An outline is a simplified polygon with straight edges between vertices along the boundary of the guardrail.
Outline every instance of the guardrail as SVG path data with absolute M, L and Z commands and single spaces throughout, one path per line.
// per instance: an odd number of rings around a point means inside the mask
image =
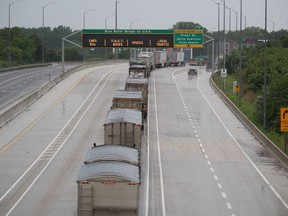
M 46 63 L 42 64 L 33 64 L 20 66 L 12 67 L 1 69 L 0 68 L 0 73 L 2 72 L 6 72 L 11 71 L 24 69 L 33 68 L 40 67 L 44 67 L 52 65 L 52 63 Z
M 236 107 L 233 103 L 218 87 L 214 82 L 211 75 L 210 80 L 210 84 L 211 86 L 217 94 L 227 106 L 236 116 L 245 126 L 254 136 L 265 148 L 270 156 L 274 159 L 274 162 L 283 168 L 287 171 L 288 171 L 288 156 L 285 154 L 266 136 Z

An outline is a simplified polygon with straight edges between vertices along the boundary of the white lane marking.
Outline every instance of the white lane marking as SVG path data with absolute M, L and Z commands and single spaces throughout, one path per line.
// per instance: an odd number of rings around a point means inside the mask
M 214 178 L 217 182 L 219 180 L 217 175 L 213 175 Z
M 226 199 L 227 199 L 227 197 L 226 193 L 222 192 L 221 193 L 223 198 Z
M 145 204 L 145 216 L 149 216 L 148 215 L 149 208 L 148 210 L 149 204 L 149 188 L 150 170 L 150 137 L 150 123 L 149 118 L 150 114 L 150 110 L 149 95 L 148 96 L 148 104 L 147 106 L 148 110 L 147 117 L 147 147 L 147 163 L 146 180 L 146 186 L 145 197 L 146 195 Z M 150 89 L 149 90 L 150 92 Z
M 207 163 L 210 167 L 211 166 L 211 162 L 208 160 L 207 159 Z
M 210 171 L 212 172 L 216 172 L 215 171 L 213 167 L 210 167 Z
M 232 207 L 230 203 L 228 202 L 227 201 L 226 205 L 228 209 L 232 209 Z
M 163 178 L 162 166 L 161 157 L 160 149 L 159 132 L 158 120 L 158 116 L 157 109 L 158 111 L 157 105 L 156 88 L 155 76 L 156 72 L 154 72 L 153 77 L 154 96 L 155 103 L 154 108 L 155 112 L 155 116 L 156 132 L 158 156 L 159 170 L 160 177 L 161 195 L 162 202 L 163 216 L 166 216 L 166 212 L 165 201 L 164 197 L 165 197 L 164 191 Z
M 208 155 L 205 154 L 204 156 L 207 160 L 208 159 Z
M 22 195 L 13 206 L 6 215 L 7 216 L 11 213 L 23 198 L 28 192 L 35 183 L 50 164 L 54 158 L 71 135 L 74 131 L 84 116 L 90 108 L 104 87 L 113 73 L 113 71 L 109 76 L 100 90 L 91 103 L 82 115 L 75 125 L 71 131 L 65 139 L 54 155 L 51 159 L 45 166 Z M 74 117 L 76 115 L 93 92 L 98 86 L 104 78 L 109 72 L 107 72 L 107 73 L 103 75 L 101 79 L 89 94 L 70 119 L 67 122 L 61 130 L 52 141 L 40 155 L 20 177 L 10 188 L 0 199 L 1 202 L 6 196 L 30 170 L 43 155 L 46 151 L 53 143 L 62 132 L 68 125 Z
M 279 199 L 286 209 L 288 209 L 288 205 L 287 203 L 281 196 L 268 180 L 256 165 L 252 160 L 246 153 L 240 145 L 236 139 L 233 135 L 220 117 L 210 103 L 204 94 L 199 84 L 200 77 L 198 77 L 197 80 L 197 86 L 200 92 L 204 98 L 207 103 L 215 114 L 227 132 L 236 144 L 247 159 L 252 166 L 254 168 L 264 181 L 270 188 L 277 198 Z
M 221 189 L 222 189 L 222 187 L 221 183 L 217 183 L 218 188 Z
M 201 148 L 203 149 L 201 149 L 203 153 L 205 153 L 205 149 Z

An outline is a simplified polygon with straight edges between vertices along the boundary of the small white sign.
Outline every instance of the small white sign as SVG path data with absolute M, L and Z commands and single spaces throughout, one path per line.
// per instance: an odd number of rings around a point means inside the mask
M 221 69 L 221 76 L 222 78 L 226 78 L 227 76 L 227 69 Z

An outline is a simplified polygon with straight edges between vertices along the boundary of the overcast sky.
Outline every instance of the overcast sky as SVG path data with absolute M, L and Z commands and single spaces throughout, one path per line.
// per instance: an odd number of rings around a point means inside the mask
M 83 14 L 90 9 L 95 9 L 85 14 L 86 20 L 85 24 L 87 29 L 105 29 L 105 18 L 115 13 L 115 0 L 19 0 L 15 2 L 15 0 L 0 0 L 0 28 L 8 27 L 9 13 L 9 4 L 13 4 L 10 7 L 11 14 L 10 15 L 11 27 L 17 26 L 22 27 L 42 27 L 42 8 L 45 6 L 45 26 L 56 27 L 60 25 L 68 26 L 75 30 L 83 29 Z M 166 29 L 170 28 L 179 21 L 190 21 L 198 23 L 205 27 L 210 31 L 217 31 L 218 23 L 218 12 L 217 5 L 210 0 L 128 0 L 119 0 L 118 9 L 118 29 L 129 29 L 132 21 L 132 27 L 136 29 Z M 268 0 L 268 31 L 273 31 L 273 21 L 275 24 L 275 31 L 282 29 L 288 29 L 288 0 Z M 247 27 L 252 26 L 260 27 L 264 29 L 264 10 L 265 0 L 243 0 L 243 15 L 245 15 L 247 20 Z M 240 12 L 240 0 L 226 0 L 226 5 L 236 11 Z M 236 14 L 232 10 L 231 17 L 231 30 L 236 30 Z M 111 29 L 115 28 L 115 17 L 111 16 L 107 21 L 107 28 Z M 229 30 L 229 10 L 226 10 L 226 30 Z M 223 29 L 223 5 L 221 5 L 221 25 L 220 29 Z M 55 3 L 47 5 L 50 1 Z M 214 0 L 218 2 L 223 2 L 220 0 Z M 245 26 L 243 17 L 243 28 Z M 238 22 L 238 30 L 240 25 Z

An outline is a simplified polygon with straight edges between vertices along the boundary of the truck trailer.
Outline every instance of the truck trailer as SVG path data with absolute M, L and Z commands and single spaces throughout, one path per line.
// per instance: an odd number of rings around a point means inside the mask
M 154 51 L 155 61 L 155 67 L 158 68 L 166 67 L 167 65 L 167 52 L 165 51 Z
M 115 215 L 115 213 L 120 216 L 138 216 L 139 196 L 140 183 L 139 152 L 135 149 L 126 149 L 129 147 L 120 146 L 116 149 L 114 145 L 103 145 L 89 149 L 85 159 L 85 164 L 81 167 L 79 175 L 77 179 L 78 191 L 78 199 L 77 210 L 78 216 L 96 216 L 94 215 L 108 216 Z
M 175 50 L 170 50 L 168 53 L 168 65 L 171 66 L 185 66 L 184 52 Z
M 135 148 L 139 150 L 141 149 L 141 139 L 142 119 L 142 115 L 141 111 L 132 110 L 128 109 L 118 109 L 114 110 L 110 110 L 107 115 L 106 120 L 104 124 L 104 144 L 116 144 L 123 145 Z

